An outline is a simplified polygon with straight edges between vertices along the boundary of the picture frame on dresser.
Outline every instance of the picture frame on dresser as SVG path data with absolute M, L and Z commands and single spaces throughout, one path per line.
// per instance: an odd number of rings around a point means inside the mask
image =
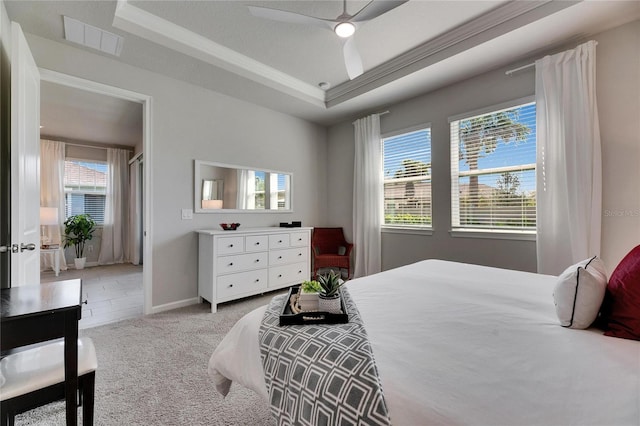
M 206 301 L 211 303 L 211 312 L 216 313 L 218 304 L 275 290 L 289 287 L 310 279 L 311 269 L 310 247 L 312 227 L 283 228 L 275 227 L 238 229 L 234 231 L 212 230 L 198 230 L 199 251 L 198 256 L 198 296 L 201 303 Z

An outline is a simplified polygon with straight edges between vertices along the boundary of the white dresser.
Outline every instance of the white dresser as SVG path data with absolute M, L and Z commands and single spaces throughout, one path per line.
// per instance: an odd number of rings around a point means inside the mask
M 198 297 L 210 301 L 212 312 L 216 312 L 218 303 L 224 302 L 294 285 L 310 279 L 310 251 L 311 227 L 291 228 L 268 227 L 239 229 L 234 231 L 212 230 L 199 230 Z

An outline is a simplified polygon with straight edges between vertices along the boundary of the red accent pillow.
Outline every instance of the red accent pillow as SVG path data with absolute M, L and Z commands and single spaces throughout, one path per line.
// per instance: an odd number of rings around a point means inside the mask
M 602 314 L 607 330 L 604 335 L 636 340 L 640 340 L 640 244 L 627 254 L 618 265 L 611 276 L 608 283 L 602 310 Z

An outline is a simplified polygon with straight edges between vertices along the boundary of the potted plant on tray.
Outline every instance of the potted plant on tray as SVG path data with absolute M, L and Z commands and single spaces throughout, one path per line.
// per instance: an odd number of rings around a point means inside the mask
M 306 312 L 313 311 L 317 311 L 319 307 L 318 296 L 319 293 L 322 289 L 318 281 L 312 280 L 310 281 L 303 281 L 300 292 L 298 301 L 301 310 Z
M 331 270 L 328 274 L 322 275 L 318 275 L 317 280 L 320 285 L 321 289 L 318 296 L 319 300 L 319 310 L 323 312 L 336 313 L 336 314 L 341 313 L 341 302 L 339 289 L 345 282 L 340 277 L 340 275 Z
M 96 228 L 96 224 L 89 214 L 77 214 L 69 217 L 64 223 L 65 227 L 64 232 L 64 248 L 74 246 L 76 257 L 74 261 L 76 269 L 83 269 L 86 262 L 84 255 L 85 242 L 92 239 Z

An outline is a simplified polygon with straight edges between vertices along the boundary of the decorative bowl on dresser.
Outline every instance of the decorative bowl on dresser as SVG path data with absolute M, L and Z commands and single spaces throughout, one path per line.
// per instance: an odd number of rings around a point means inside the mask
M 285 228 L 266 227 L 238 229 L 231 234 L 222 230 L 197 230 L 199 237 L 198 289 L 199 301 L 206 300 L 211 303 L 211 311 L 216 312 L 217 304 L 291 286 L 310 279 L 310 244 L 312 227 Z

